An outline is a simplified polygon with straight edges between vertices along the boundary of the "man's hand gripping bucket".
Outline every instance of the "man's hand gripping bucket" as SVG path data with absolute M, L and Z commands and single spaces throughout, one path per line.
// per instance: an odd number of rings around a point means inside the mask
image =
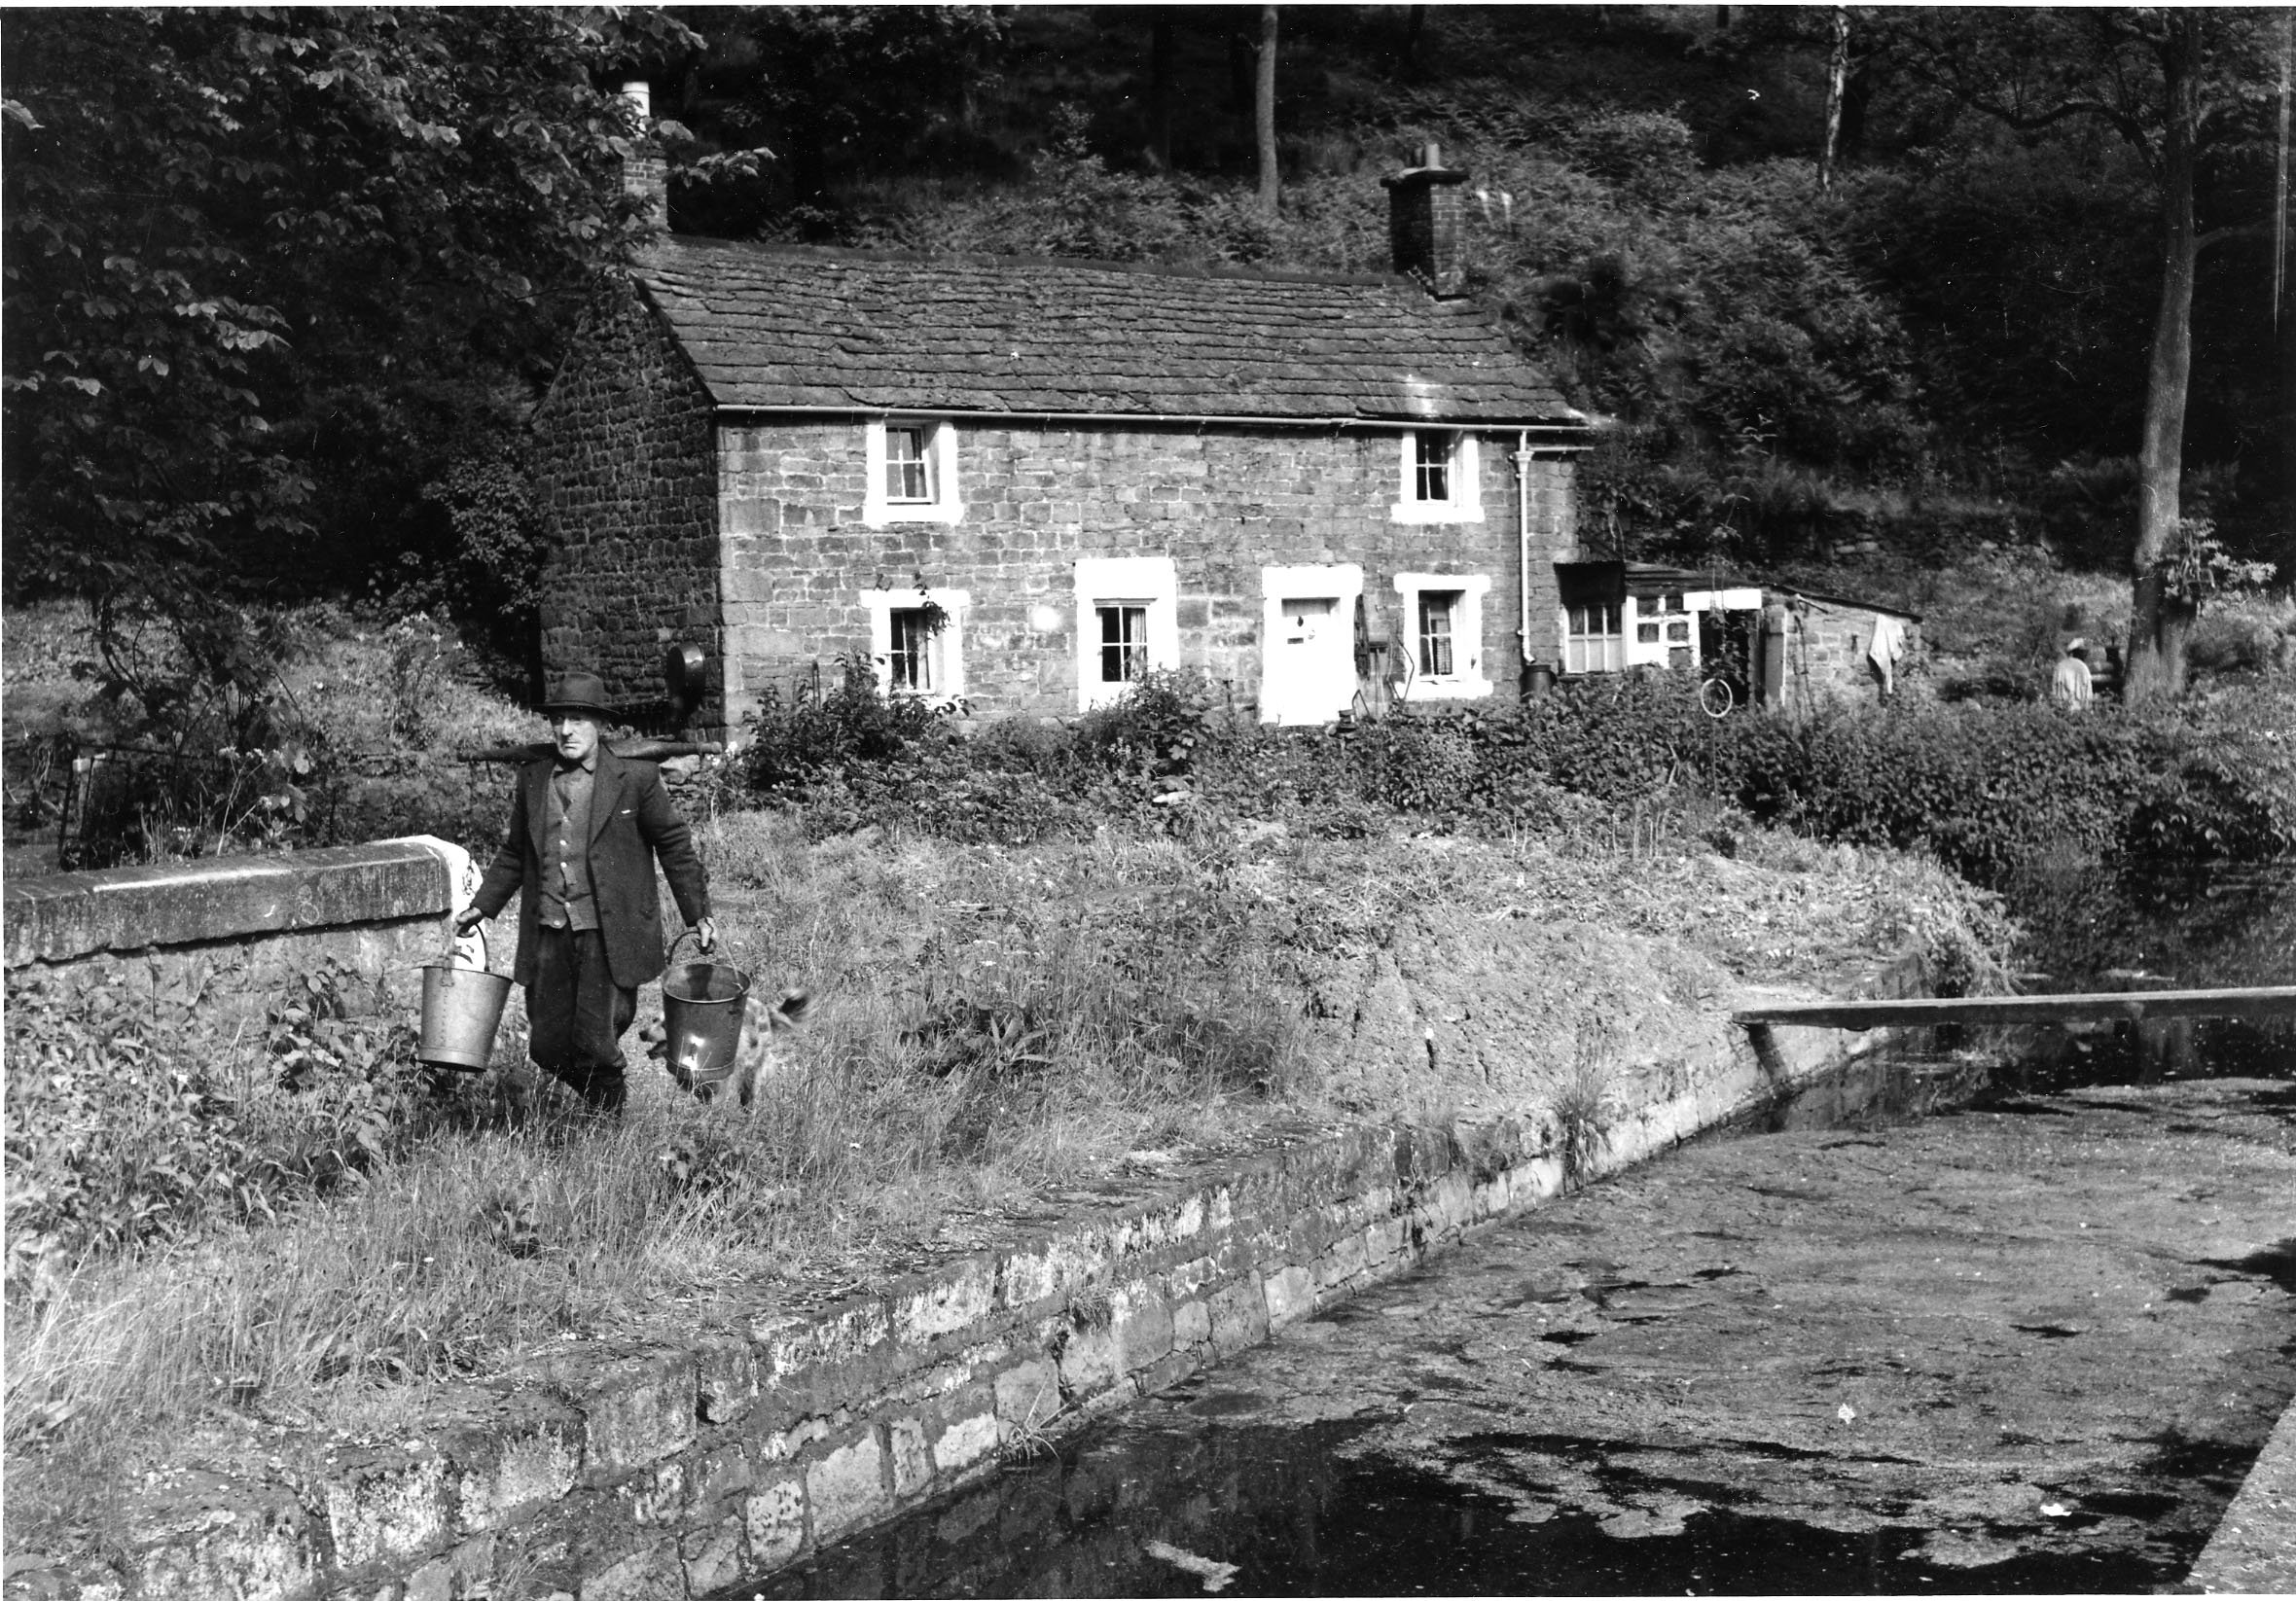
M 478 935 L 479 961 L 477 967 L 457 963 L 458 949 L 450 949 L 440 961 L 423 967 L 422 1007 L 418 1057 L 427 1063 L 471 1072 L 484 1072 L 489 1061 L 494 1037 L 512 985 L 511 978 L 490 972 L 484 928 L 473 931 Z
M 727 964 L 699 960 L 669 965 L 663 981 L 665 1066 L 681 1086 L 690 1089 L 724 1083 L 735 1074 L 744 1021 L 750 978 L 741 970 Z

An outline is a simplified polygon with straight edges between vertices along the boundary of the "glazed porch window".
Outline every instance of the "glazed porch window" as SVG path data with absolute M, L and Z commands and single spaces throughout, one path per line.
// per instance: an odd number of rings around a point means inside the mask
M 933 457 L 929 447 L 928 431 L 923 425 L 888 424 L 885 429 L 885 497 L 888 503 L 930 504 L 938 499 Z
M 1625 649 L 1620 604 L 1613 600 L 1567 607 L 1563 663 L 1567 673 L 1610 672 L 1624 670 Z
M 1136 682 L 1149 668 L 1148 605 L 1113 601 L 1095 606 L 1100 641 L 1100 683 Z

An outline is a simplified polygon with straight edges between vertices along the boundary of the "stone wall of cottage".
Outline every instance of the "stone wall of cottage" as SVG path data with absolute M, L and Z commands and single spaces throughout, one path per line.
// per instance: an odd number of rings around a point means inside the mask
M 536 417 L 537 469 L 550 541 L 542 581 L 542 658 L 552 672 L 584 666 L 602 674 L 617 707 L 658 706 L 667 695 L 661 669 L 668 643 L 697 643 L 714 659 L 719 656 L 714 434 L 709 397 L 657 316 L 630 291 L 609 296 L 596 307 Z M 714 699 L 700 719 L 714 724 L 723 718 Z
M 848 416 L 721 425 L 719 483 L 728 700 L 735 719 L 771 687 L 784 693 L 870 644 L 862 590 L 915 587 L 966 591 L 971 603 L 962 633 L 968 701 L 977 714 L 1072 714 L 1078 709 L 1075 566 L 1078 557 L 1166 556 L 1175 564 L 1180 660 L 1226 684 L 1238 708 L 1257 707 L 1266 567 L 1359 563 L 1372 631 L 1397 639 L 1403 621 L 1396 572 L 1484 575 L 1482 661 L 1499 698 L 1516 694 L 1522 661 L 1515 435 L 1499 430 L 1480 437 L 1481 521 L 1400 524 L 1390 516 L 1401 490 L 1399 433 L 1391 429 L 1285 429 L 1120 423 L 1087 426 L 960 421 L 957 442 L 960 521 L 864 524 L 864 421 Z M 1553 558 L 1573 542 L 1571 461 L 1559 453 L 1533 462 L 1528 501 L 1533 542 L 1530 649 L 1549 661 L 1560 656 Z

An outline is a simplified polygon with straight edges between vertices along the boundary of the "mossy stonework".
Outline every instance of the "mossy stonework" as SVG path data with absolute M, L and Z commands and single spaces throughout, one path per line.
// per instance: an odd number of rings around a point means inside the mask
M 419 1426 L 390 1443 L 339 1451 L 298 1473 L 162 1476 L 140 1491 L 106 1573 L 75 1575 L 78 1595 L 134 1598 L 357 1596 L 384 1601 L 452 1601 L 463 1596 L 698 1597 L 790 1565 L 830 1541 L 976 1477 L 1084 1422 L 1263 1340 L 1273 1331 L 1402 1271 L 1469 1231 L 1558 1193 L 1565 1184 L 1565 1143 L 1554 1119 L 1540 1116 L 1439 1126 L 1303 1128 L 1258 1156 L 1186 1171 L 1036 1234 L 803 1315 L 763 1306 L 726 1332 L 651 1348 L 589 1342 L 546 1348 L 501 1378 L 449 1390 Z M 1837 1036 L 1779 1029 L 1779 1050 L 1762 1059 L 1741 1045 L 1622 1082 L 1606 1138 L 1585 1156 L 1587 1178 L 1646 1158 L 1839 1060 Z M 1873 974 L 1865 988 L 1900 994 L 1917 980 L 1910 961 Z

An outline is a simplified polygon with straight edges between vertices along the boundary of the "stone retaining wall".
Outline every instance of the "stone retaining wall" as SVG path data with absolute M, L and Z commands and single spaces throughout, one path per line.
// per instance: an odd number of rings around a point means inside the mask
M 377 981 L 397 1001 L 419 1001 L 419 965 L 445 948 L 448 914 L 467 898 L 471 877 L 468 854 L 448 841 L 419 836 L 362 845 L 269 856 L 231 856 L 182 864 L 10 879 L 0 896 L 9 983 L 39 973 L 90 982 L 121 975 L 157 996 L 198 997 L 224 1014 L 261 1007 L 286 978 L 333 958 Z
M 1259 1156 L 1178 1176 L 1158 1195 L 804 1315 L 761 1313 L 744 1326 L 669 1349 L 585 1344 L 544 1353 L 508 1377 L 451 1392 L 417 1433 L 386 1446 L 339 1453 L 307 1481 L 185 1477 L 152 1487 L 131 1519 L 114 1574 L 81 1581 L 84 1596 L 157 1598 L 355 1596 L 370 1601 L 545 1596 L 580 1601 L 697 1598 L 790 1565 L 830 1541 L 993 1471 L 998 1462 L 1262 1340 L 1273 1331 L 1409 1267 L 1476 1227 L 1558 1194 L 1566 1174 L 1541 1121 L 1438 1129 L 1329 1130 Z M 1836 1034 L 1777 1028 L 1769 1049 L 1688 1064 L 1680 1093 L 1629 1110 L 1589 1163 L 1592 1177 L 1652 1156 L 1841 1059 Z

